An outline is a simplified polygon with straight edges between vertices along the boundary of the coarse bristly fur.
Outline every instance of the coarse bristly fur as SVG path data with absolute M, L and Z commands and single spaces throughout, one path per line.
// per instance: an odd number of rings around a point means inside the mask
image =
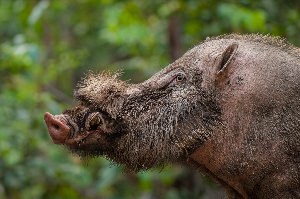
M 102 155 L 130 170 L 137 171 L 179 162 L 192 162 L 202 171 L 213 178 L 227 189 L 230 198 L 300 198 L 300 52 L 298 48 L 294 47 L 281 38 L 254 34 L 250 35 L 231 34 L 207 39 L 187 52 L 180 58 L 141 84 L 130 84 L 118 79 L 119 74 L 104 73 L 87 75 L 79 84 L 75 92 L 75 97 L 80 102 L 78 106 L 64 112 L 63 116 L 71 128 L 70 144 L 66 143 L 69 148 L 82 156 L 93 156 Z
M 98 153 L 107 157 L 120 164 L 124 164 L 128 169 L 136 171 L 148 169 L 155 166 L 162 166 L 168 163 L 177 161 L 184 158 L 199 144 L 209 137 L 215 123 L 219 122 L 219 118 L 220 110 L 216 104 L 214 95 L 204 90 L 199 86 L 197 78 L 201 78 L 201 74 L 194 76 L 192 82 L 186 82 L 185 88 L 177 87 L 176 86 L 154 91 L 144 86 L 144 90 L 133 95 L 126 95 L 124 92 L 125 88 L 131 86 L 116 79 L 116 75 L 103 73 L 99 74 L 90 74 L 79 84 L 74 96 L 86 107 L 85 114 L 79 114 L 80 111 L 73 112 L 73 115 L 68 111 L 74 121 L 83 125 L 87 114 L 96 110 L 100 110 L 109 114 L 113 119 L 118 120 L 121 125 L 122 137 L 114 147 L 114 150 L 105 153 L 96 151 L 85 153 L 95 155 Z M 200 111 L 204 113 L 214 113 L 208 114 L 197 115 Z

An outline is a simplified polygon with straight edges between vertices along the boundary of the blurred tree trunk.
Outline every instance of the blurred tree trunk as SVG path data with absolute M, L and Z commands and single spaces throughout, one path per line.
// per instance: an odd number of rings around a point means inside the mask
M 179 15 L 173 15 L 169 18 L 168 29 L 168 34 L 169 44 L 170 56 L 172 60 L 173 61 L 180 57 L 181 55 L 181 27 L 180 20 L 178 16 Z

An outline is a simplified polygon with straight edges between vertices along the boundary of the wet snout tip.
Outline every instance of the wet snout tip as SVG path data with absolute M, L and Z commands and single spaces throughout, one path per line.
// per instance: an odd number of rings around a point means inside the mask
M 51 114 L 47 112 L 44 115 L 44 119 L 48 129 L 49 134 L 55 144 L 63 144 L 68 136 L 70 132 L 70 128 L 56 117 Z

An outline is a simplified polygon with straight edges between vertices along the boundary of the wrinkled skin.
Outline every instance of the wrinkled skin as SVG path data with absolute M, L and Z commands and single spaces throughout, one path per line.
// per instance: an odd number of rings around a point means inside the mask
M 134 171 L 143 170 L 172 163 L 185 163 L 193 166 L 214 179 L 226 189 L 229 198 L 300 198 L 300 64 L 299 49 L 291 46 L 280 39 L 257 35 L 228 35 L 207 40 L 190 50 L 179 59 L 146 81 L 140 84 L 129 84 L 118 79 L 118 74 L 90 74 L 80 82 L 75 93 L 79 105 L 56 116 L 46 113 L 44 118 L 54 143 L 63 145 L 81 156 L 103 156 Z

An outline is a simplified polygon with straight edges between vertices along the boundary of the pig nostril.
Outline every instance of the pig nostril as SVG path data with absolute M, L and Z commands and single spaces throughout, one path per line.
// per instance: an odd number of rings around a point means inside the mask
M 57 130 L 61 129 L 60 128 L 60 126 L 56 124 L 53 124 L 53 127 Z
M 88 130 L 97 130 L 99 125 L 97 124 L 95 124 L 89 127 L 91 128 Z
M 55 144 L 64 144 L 69 135 L 70 131 L 70 129 L 68 125 L 67 124 L 67 119 L 63 116 L 65 115 L 60 115 L 54 116 L 49 113 L 45 113 L 44 118 L 46 124 L 48 129 L 49 134 Z

